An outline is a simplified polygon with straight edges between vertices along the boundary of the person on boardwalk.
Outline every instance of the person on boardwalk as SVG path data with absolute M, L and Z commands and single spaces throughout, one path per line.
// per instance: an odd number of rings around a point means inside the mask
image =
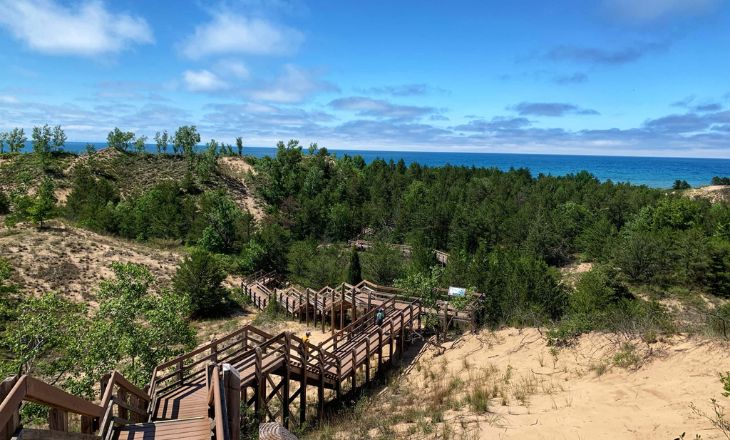
M 302 337 L 302 341 L 306 344 L 307 343 L 309 343 L 310 335 L 311 337 L 311 333 L 310 331 L 306 331 L 305 335 Z
M 375 324 L 381 327 L 384 321 L 385 313 L 383 309 L 379 308 L 375 315 Z

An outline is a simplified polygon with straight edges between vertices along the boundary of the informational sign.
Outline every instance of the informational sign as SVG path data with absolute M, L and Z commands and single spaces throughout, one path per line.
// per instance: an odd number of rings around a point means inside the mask
M 465 296 L 466 292 L 466 289 L 464 288 L 450 286 L 448 290 L 448 295 L 451 296 Z

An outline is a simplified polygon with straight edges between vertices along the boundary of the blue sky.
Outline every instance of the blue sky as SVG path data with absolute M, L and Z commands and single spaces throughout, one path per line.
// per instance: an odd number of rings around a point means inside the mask
M 439 1 L 262 1 L 0 0 L 0 130 L 44 124 L 62 124 L 72 141 L 102 141 L 114 126 L 152 137 L 156 131 L 190 123 L 198 126 L 203 138 L 229 142 L 242 135 L 247 145 L 273 146 L 276 141 L 294 138 L 332 148 L 443 151 L 515 152 L 663 156 L 730 157 L 730 2 L 723 0 L 669 0 Z

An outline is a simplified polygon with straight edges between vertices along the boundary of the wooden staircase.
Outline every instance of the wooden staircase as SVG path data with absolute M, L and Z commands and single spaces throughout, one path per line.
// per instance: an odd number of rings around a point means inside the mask
M 88 439 L 211 439 L 239 440 L 240 408 L 247 409 L 259 422 L 278 421 L 287 429 L 294 420 L 301 426 L 314 421 L 308 419 L 314 412 L 318 421 L 324 416 L 325 406 L 343 398 L 343 384 L 349 381 L 349 391 L 354 397 L 359 386 L 367 386 L 397 355 L 401 357 L 410 335 L 420 330 L 421 302 L 400 299 L 395 296 L 343 284 L 339 293 L 333 288 L 303 292 L 291 290 L 276 300 L 290 313 L 310 312 L 323 323 L 330 313 L 331 337 L 319 344 L 313 345 L 288 332 L 272 335 L 250 324 L 156 367 L 148 386 L 140 390 L 117 372 L 112 372 L 102 381 L 100 402 L 90 402 L 28 376 L 10 378 L 0 384 L 0 440 L 7 440 L 32 433 L 33 438 L 70 439 L 68 414 L 79 414 L 81 435 Z M 25 400 L 49 406 L 49 431 L 23 429 L 18 410 Z M 247 284 L 245 290 L 257 306 L 264 308 L 274 295 L 266 286 L 266 278 Z M 375 324 L 374 315 L 378 308 L 385 310 L 386 318 L 382 325 Z M 298 418 L 291 414 L 291 404 L 298 408 Z M 309 412 L 310 401 L 316 401 L 315 411 Z M 334 317 L 337 312 L 340 326 L 337 330 Z M 347 311 L 350 323 L 344 324 Z

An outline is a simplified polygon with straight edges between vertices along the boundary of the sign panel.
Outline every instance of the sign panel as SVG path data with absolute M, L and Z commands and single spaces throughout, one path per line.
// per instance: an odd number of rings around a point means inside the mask
M 448 290 L 448 295 L 451 296 L 465 296 L 466 292 L 466 289 L 464 288 L 450 286 Z

